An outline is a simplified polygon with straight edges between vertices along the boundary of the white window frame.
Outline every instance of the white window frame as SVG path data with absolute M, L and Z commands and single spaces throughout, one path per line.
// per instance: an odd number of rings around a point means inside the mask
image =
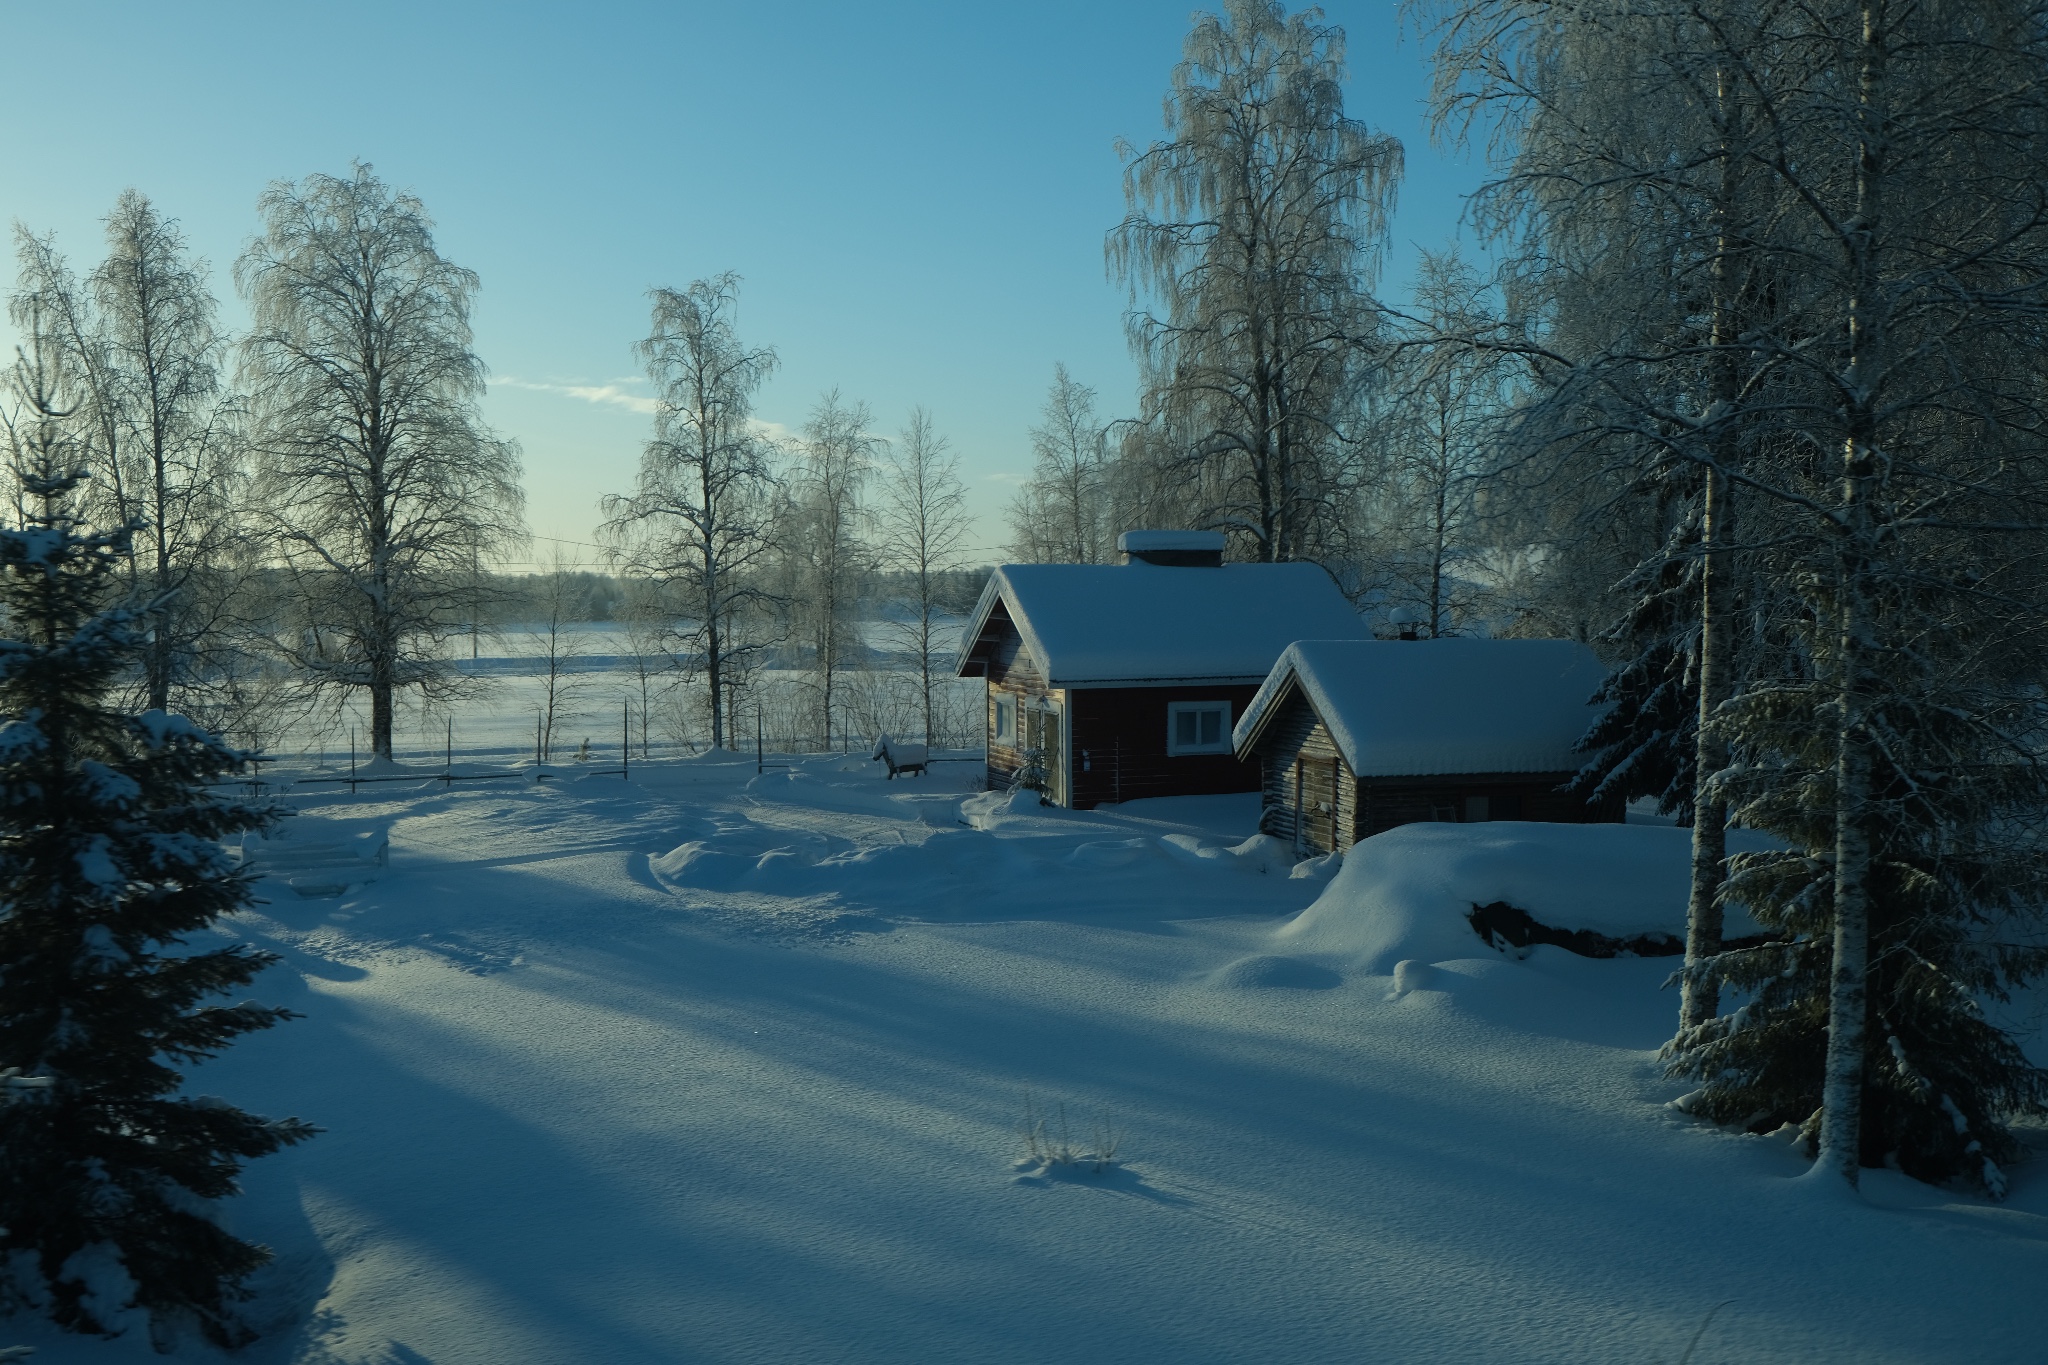
M 1168 703 L 1166 744 L 1168 756 L 1181 756 L 1233 754 L 1231 702 L 1220 699 L 1211 701 L 1188 701 Z M 1214 744 L 1183 745 L 1177 742 L 1178 717 L 1183 714 L 1209 712 L 1221 710 L 1220 739 Z
M 992 738 L 994 743 L 1013 746 L 1017 743 L 1017 725 L 1018 711 L 1016 698 L 999 694 L 993 699 Z

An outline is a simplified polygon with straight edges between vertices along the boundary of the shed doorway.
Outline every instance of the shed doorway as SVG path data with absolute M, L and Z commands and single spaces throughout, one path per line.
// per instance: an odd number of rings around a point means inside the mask
M 1301 757 L 1296 762 L 1295 777 L 1296 828 L 1302 854 L 1335 852 L 1338 808 L 1338 764 L 1336 759 Z
M 1039 749 L 1046 780 L 1046 797 L 1053 805 L 1068 805 L 1068 797 L 1061 727 L 1061 712 L 1049 702 L 1042 702 L 1039 706 L 1024 712 L 1024 743 L 1026 747 Z

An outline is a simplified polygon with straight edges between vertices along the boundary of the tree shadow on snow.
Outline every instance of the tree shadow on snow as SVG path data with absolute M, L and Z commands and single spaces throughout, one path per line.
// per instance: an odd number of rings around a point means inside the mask
M 1116 1162 L 1100 1172 L 1086 1161 L 1073 1163 L 1020 1163 L 1021 1172 L 1014 1177 L 1012 1184 L 1037 1189 L 1049 1189 L 1057 1187 L 1078 1187 L 1147 1201 L 1169 1207 L 1193 1208 L 1196 1201 L 1148 1184 L 1143 1176 L 1129 1166 Z

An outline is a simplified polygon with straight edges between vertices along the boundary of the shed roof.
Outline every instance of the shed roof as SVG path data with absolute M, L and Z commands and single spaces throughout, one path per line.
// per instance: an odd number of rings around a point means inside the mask
M 1175 567 L 1136 562 L 1122 565 L 1004 565 L 994 571 L 964 633 L 959 668 L 963 676 L 985 656 L 977 651 L 994 610 L 1001 603 L 1052 687 L 1189 681 L 1254 683 L 1264 679 L 1289 642 L 1306 637 L 1357 637 L 1366 634 L 1364 624 L 1324 568 L 1306 562 Z
M 1588 647 L 1570 640 L 1503 640 L 1454 638 L 1419 641 L 1299 640 L 1288 647 L 1233 730 L 1238 756 L 1246 756 L 1289 696 L 1299 691 L 1310 702 L 1349 766 L 1358 776 L 1429 776 L 1468 773 L 1567 772 L 1584 764 L 1574 746 L 1600 713 L 1590 702 L 1607 671 Z

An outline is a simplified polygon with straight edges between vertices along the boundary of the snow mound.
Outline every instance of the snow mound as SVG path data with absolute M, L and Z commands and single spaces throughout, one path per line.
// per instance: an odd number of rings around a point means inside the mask
M 1067 857 L 1066 861 L 1071 865 L 1082 868 L 1107 868 L 1127 866 L 1145 857 L 1151 842 L 1140 837 L 1126 840 L 1089 842 L 1079 845 Z
M 1275 934 L 1280 947 L 1339 960 L 1348 971 L 1385 976 L 1404 958 L 1426 963 L 1480 956 L 1484 950 L 1467 917 L 1474 907 L 1506 902 L 1551 927 L 1625 937 L 1657 932 L 1683 936 L 1689 890 L 1690 830 L 1672 827 L 1497 822 L 1472 825 L 1423 823 L 1402 826 L 1362 841 L 1349 851 L 1338 874 L 1313 904 Z M 1736 851 L 1770 846 L 1761 836 L 1731 831 L 1730 846 Z M 1727 929 L 1731 935 L 1755 933 L 1758 926 L 1731 909 Z
M 1292 880 L 1329 880 L 1342 868 L 1343 854 L 1333 853 L 1302 859 L 1292 866 L 1288 874 Z
M 1396 963 L 1393 972 L 1393 990 L 1386 998 L 1397 999 L 1417 990 L 1435 989 L 1440 983 L 1440 974 L 1435 966 L 1412 959 L 1405 959 Z
M 1037 791 L 1014 786 L 1006 791 L 978 793 L 961 802 L 961 818 L 969 827 L 982 830 L 995 830 L 1003 826 L 1062 820 L 1079 814 L 1058 806 L 1045 804 Z
M 790 881 L 792 876 L 817 866 L 823 860 L 814 849 L 801 846 L 783 846 L 764 849 L 738 850 L 717 848 L 705 840 L 692 840 L 648 860 L 650 869 L 659 881 L 673 888 L 737 889 L 764 882 L 777 887 Z
M 1283 842 L 1265 834 L 1256 834 L 1235 844 L 1212 843 L 1198 836 L 1183 834 L 1162 835 L 1161 842 L 1169 851 L 1192 859 L 1234 864 L 1248 871 L 1263 874 L 1290 868 L 1294 861 L 1290 848 Z
M 1331 968 L 1301 957 L 1268 954 L 1252 956 L 1231 963 L 1209 976 L 1212 985 L 1234 989 L 1282 988 L 1321 990 L 1342 985 L 1343 977 Z

